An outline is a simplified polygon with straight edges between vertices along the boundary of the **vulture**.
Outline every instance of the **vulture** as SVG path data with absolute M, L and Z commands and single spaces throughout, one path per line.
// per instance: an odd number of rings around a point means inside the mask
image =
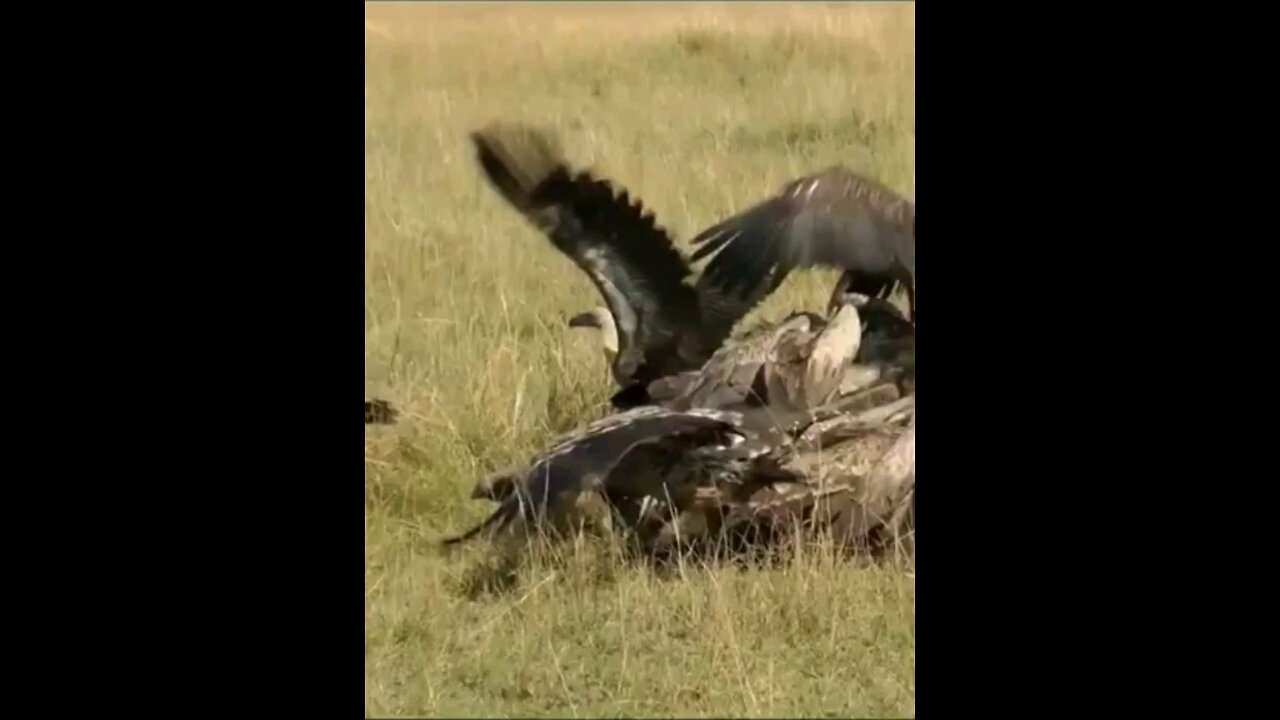
M 858 308 L 863 329 L 854 363 L 874 372 L 873 379 L 890 376 L 899 384 L 904 393 L 914 392 L 915 376 L 915 326 L 893 303 L 879 297 L 871 297 L 848 291 L 844 279 L 837 286 L 830 312 L 834 311 L 836 298 L 858 298 L 853 301 Z M 851 369 L 846 371 L 845 382 L 857 374 Z
M 655 405 L 628 410 L 587 425 L 584 429 L 558 439 L 522 469 L 505 471 L 482 479 L 471 496 L 497 500 L 498 506 L 488 518 L 467 532 L 442 541 L 446 548 L 482 534 L 499 545 L 524 542 L 539 532 L 556 538 L 585 524 L 612 530 L 616 518 L 632 529 L 643 530 L 658 508 L 670 506 L 678 513 L 696 502 L 699 486 L 715 486 L 718 482 L 740 487 L 772 477 L 781 472 L 768 458 L 769 440 L 744 428 L 740 414 L 710 410 L 672 411 Z
M 751 481 L 698 486 L 688 503 L 669 512 L 669 519 L 644 538 L 643 548 L 654 558 L 664 558 L 676 552 L 695 552 L 712 556 L 756 554 L 770 550 L 799 534 L 806 536 L 825 532 L 840 550 L 882 551 L 886 530 L 903 526 L 896 513 L 892 520 L 882 519 L 879 513 L 905 505 L 905 500 L 894 506 L 888 494 L 869 492 L 887 457 L 897 454 L 910 461 L 912 489 L 914 481 L 914 434 L 908 447 L 902 440 L 904 423 L 914 418 L 914 398 L 905 398 L 858 413 L 843 412 L 832 419 L 845 419 L 844 430 L 858 423 L 862 431 L 829 439 L 827 446 L 784 441 L 775 435 L 768 451 L 769 473 L 758 473 Z M 875 503 L 874 511 L 868 509 L 867 502 Z
M 914 405 L 905 399 L 858 414 L 841 416 L 809 427 L 793 445 L 794 453 L 785 468 L 805 476 L 816 486 L 834 484 L 847 489 L 850 511 L 841 518 L 843 525 L 838 529 L 849 539 L 855 539 L 860 546 L 877 552 L 900 547 L 903 541 L 909 541 L 914 524 L 915 436 Z
M 682 372 L 652 381 L 645 390 L 650 402 L 675 407 L 733 408 L 741 403 L 756 405 L 786 400 L 784 395 L 767 391 L 768 382 L 788 375 L 793 390 L 801 390 L 812 397 L 807 406 L 830 398 L 831 387 L 819 388 L 820 380 L 812 372 L 821 370 L 824 354 L 828 360 L 827 369 L 841 368 L 837 394 L 845 395 L 881 381 L 897 382 L 905 393 L 914 390 L 914 327 L 894 304 L 882 299 L 849 292 L 839 285 L 828 307 L 829 320 L 810 312 L 796 312 L 776 324 L 758 326 L 740 338 L 726 340 L 701 368 Z M 571 319 L 570 326 L 599 328 L 605 357 L 612 359 L 617 349 L 617 337 L 607 308 L 598 308 Z M 857 309 L 860 333 L 852 335 L 846 330 L 856 322 L 849 309 L 839 315 L 845 304 Z M 844 355 L 835 363 L 830 362 L 832 352 Z
M 387 401 L 379 399 L 365 400 L 365 424 L 390 424 L 395 422 L 398 413 Z
M 882 382 L 896 382 L 904 393 L 914 385 L 914 327 L 890 301 L 844 291 L 831 299 L 827 318 L 808 312 L 794 313 L 776 325 L 759 327 L 739 339 L 727 341 L 699 371 L 665 379 L 654 385 L 673 386 L 660 392 L 651 384 L 650 395 L 674 395 L 665 403 L 673 407 L 737 408 L 740 403 L 750 406 L 768 405 L 772 411 L 810 408 Z
M 868 476 L 863 494 L 859 499 L 866 525 L 865 533 L 869 536 L 878 536 L 881 542 L 887 544 L 891 542 L 897 547 L 904 547 L 909 553 L 913 548 L 915 471 L 915 419 L 914 414 L 906 430 L 879 460 Z
M 794 269 L 820 266 L 844 270 L 841 281 L 849 290 L 876 297 L 887 297 L 899 284 L 907 291 L 911 319 L 914 323 L 914 244 L 915 222 L 913 203 L 884 185 L 837 165 L 787 183 L 779 193 L 699 233 L 691 242 L 697 248 L 690 258 L 693 263 L 718 251 L 703 272 L 713 286 L 736 297 L 767 295 Z
M 631 199 L 626 190 L 616 191 L 611 181 L 571 168 L 550 133 L 527 126 L 496 123 L 470 133 L 478 164 L 489 185 L 590 278 L 608 307 L 572 318 L 570 326 L 601 328 L 613 378 L 621 388 L 611 399 L 615 409 L 628 409 L 651 403 L 646 387 L 655 380 L 699 368 L 726 339 L 736 323 L 762 299 L 764 292 L 728 295 L 701 278 L 694 285 L 686 281 L 692 273 L 689 262 L 640 201 Z
M 878 555 L 900 548 L 903 540 L 909 543 L 913 526 L 914 495 L 915 427 L 913 397 L 905 399 L 854 415 L 848 414 L 833 419 L 836 424 L 810 426 L 794 444 L 783 468 L 806 478 L 806 484 L 815 493 L 825 493 L 825 515 L 817 519 L 839 547 L 866 551 Z M 751 528 L 757 543 L 767 543 L 781 520 L 784 528 L 794 527 L 795 520 L 812 522 L 805 514 L 814 512 L 802 497 L 799 506 L 782 499 L 762 512 L 752 508 Z
M 658 559 L 680 550 L 723 549 L 738 551 L 778 538 L 781 528 L 793 528 L 797 519 L 808 527 L 838 525 L 857 530 L 860 517 L 853 505 L 857 485 L 837 478 L 814 482 L 801 467 L 788 465 L 797 447 L 814 456 L 830 450 L 813 444 L 801 446 L 792 441 L 806 428 L 846 417 L 861 418 L 865 433 L 896 423 L 915 406 L 912 396 L 850 416 L 844 403 L 811 411 L 805 421 L 783 428 L 766 416 L 707 409 L 677 410 L 655 406 L 631 409 L 597 421 L 557 439 L 523 467 L 495 473 L 478 482 L 471 497 L 493 500 L 499 506 L 483 521 L 466 532 L 443 540 L 446 549 L 481 535 L 500 547 L 514 549 L 539 533 L 553 539 L 586 526 L 630 536 L 647 556 Z

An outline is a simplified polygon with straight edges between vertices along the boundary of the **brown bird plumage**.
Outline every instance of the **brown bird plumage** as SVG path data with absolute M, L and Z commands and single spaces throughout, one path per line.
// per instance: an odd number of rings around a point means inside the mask
M 812 539 L 825 533 L 839 550 L 880 552 L 886 547 L 885 539 L 907 532 L 911 521 L 902 506 L 913 501 L 914 436 L 904 441 L 913 414 L 914 398 L 906 398 L 859 413 L 839 415 L 846 421 L 843 430 L 860 429 L 839 436 L 827 435 L 828 443 L 776 442 L 767 452 L 773 472 L 758 475 L 755 483 L 699 487 L 690 501 L 655 532 L 649 533 L 648 553 L 662 558 L 678 551 L 717 555 L 761 552 L 793 539 Z M 908 461 L 913 472 L 903 481 L 902 465 Z M 885 472 L 886 465 L 892 465 L 898 472 Z M 884 459 L 892 455 L 896 459 L 888 463 Z
M 555 537 L 587 525 L 632 536 L 647 555 L 659 557 L 682 550 L 731 549 L 772 542 L 798 518 L 807 529 L 835 528 L 845 535 L 865 531 L 867 524 L 853 506 L 867 470 L 837 459 L 856 455 L 870 462 L 870 455 L 856 451 L 877 434 L 891 431 L 913 407 L 914 398 L 893 402 L 894 386 L 884 386 L 809 412 L 807 421 L 779 427 L 769 415 L 707 410 L 678 411 L 657 407 L 638 408 L 605 418 L 557 439 L 524 468 L 498 472 L 478 482 L 473 495 L 500 502 L 490 517 L 464 534 L 445 540 L 446 547 L 482 535 L 509 549 L 540 533 Z M 805 442 L 794 442 L 835 419 L 847 419 L 846 425 Z M 850 409 L 869 405 L 860 399 L 872 400 L 872 407 L 852 416 Z M 843 457 L 834 447 L 844 447 Z
M 669 385 L 677 387 L 672 398 L 663 402 L 675 408 L 708 407 L 729 409 L 766 405 L 773 411 L 782 412 L 815 407 L 843 395 L 881 383 L 914 381 L 914 327 L 890 302 L 853 293 L 843 293 L 832 301 L 828 319 L 808 312 L 795 313 L 776 324 L 757 327 L 740 338 L 727 340 L 696 374 L 683 373 Z
M 559 438 L 525 466 L 493 474 L 478 482 L 472 496 L 499 503 L 489 518 L 445 545 L 481 535 L 497 541 L 523 541 L 534 531 L 556 534 L 589 524 L 630 533 L 652 556 L 721 543 L 771 544 L 794 530 L 826 529 L 864 546 L 888 531 L 898 537 L 911 520 L 914 484 L 914 206 L 884 186 L 842 168 L 831 168 L 788 184 L 779 195 L 704 231 L 693 242 L 703 246 L 687 259 L 641 204 L 605 180 L 572 168 L 549 133 L 525 126 L 495 124 L 471 134 L 479 166 L 490 185 L 592 280 L 608 308 L 574 317 L 570 326 L 599 328 L 614 379 L 622 388 L 612 400 L 623 411 Z M 792 269 L 822 265 L 845 269 L 825 316 L 802 312 L 737 340 L 728 340 L 734 325 L 779 285 Z M 911 320 L 884 299 L 900 283 L 911 302 Z M 691 283 L 690 263 L 718 251 L 699 280 Z
M 487 477 L 478 484 L 473 496 L 500 499 L 499 506 L 485 521 L 465 533 L 444 541 L 447 547 L 483 533 L 494 539 L 526 540 L 532 529 L 554 535 L 573 530 L 576 523 L 584 520 L 608 527 L 612 518 L 587 516 L 604 501 L 621 511 L 623 522 L 636 523 L 647 496 L 680 506 L 687 501 L 702 472 L 730 472 L 750 466 L 751 453 L 716 454 L 742 444 L 747 437 L 737 414 L 706 410 L 674 411 L 658 407 L 641 407 L 608 417 L 556 440 L 523 470 L 507 471 Z
M 571 168 L 551 133 L 528 126 L 496 123 L 470 134 L 477 160 L 488 183 L 590 278 L 607 304 L 613 323 L 610 353 L 614 378 L 623 389 L 614 398 L 614 406 L 623 409 L 647 403 L 646 385 L 657 379 L 700 367 L 731 333 L 735 324 L 759 301 L 750 294 L 729 296 L 706 282 L 686 283 L 692 272 L 688 262 L 650 212 L 624 190 L 618 192 L 610 181 Z M 600 326 L 583 315 L 575 317 L 573 323 Z
M 778 194 L 701 232 L 691 243 L 699 248 L 691 256 L 693 263 L 721 249 L 704 270 L 711 283 L 727 293 L 757 298 L 774 290 L 793 269 L 820 266 L 842 269 L 848 288 L 864 295 L 886 297 L 900 283 L 907 291 L 912 322 L 915 316 L 914 204 L 882 184 L 837 165 L 788 183 Z

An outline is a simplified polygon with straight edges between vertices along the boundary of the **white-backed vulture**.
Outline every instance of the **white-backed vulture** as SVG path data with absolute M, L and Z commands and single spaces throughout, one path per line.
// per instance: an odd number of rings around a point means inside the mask
M 821 266 L 845 270 L 841 281 L 852 291 L 886 298 L 899 283 L 907 290 L 911 321 L 915 322 L 914 204 L 888 187 L 843 167 L 833 166 L 786 184 L 779 193 L 699 233 L 691 242 L 699 248 L 690 256 L 693 263 L 723 248 L 704 269 L 712 284 L 728 293 L 758 299 L 761 293 L 772 292 L 793 269 Z
M 672 407 L 736 408 L 737 404 L 767 405 L 775 411 L 809 408 L 881 382 L 897 382 L 904 391 L 914 386 L 914 328 L 890 302 L 848 291 L 834 297 L 828 311 L 829 320 L 813 313 L 797 312 L 775 325 L 758 327 L 740 338 L 728 340 L 697 373 L 677 375 L 679 387 L 674 398 L 666 402 Z

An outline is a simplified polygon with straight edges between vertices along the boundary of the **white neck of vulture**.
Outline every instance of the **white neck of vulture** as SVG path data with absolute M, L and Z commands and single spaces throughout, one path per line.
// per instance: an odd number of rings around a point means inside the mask
M 825 354 L 840 358 L 836 365 L 841 366 L 853 360 L 858 354 L 861 344 L 862 324 L 857 307 L 851 303 L 845 303 L 840 305 L 823 330 L 816 342 L 812 353 Z

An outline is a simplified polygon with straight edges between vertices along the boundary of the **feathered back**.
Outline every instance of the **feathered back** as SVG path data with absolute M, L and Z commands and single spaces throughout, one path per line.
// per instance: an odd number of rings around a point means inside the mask
M 724 248 L 704 269 L 707 280 L 730 294 L 770 293 L 794 268 L 825 266 L 850 270 L 864 277 L 859 284 L 863 291 L 874 294 L 891 289 L 895 282 L 904 282 L 914 289 L 914 204 L 879 182 L 837 165 L 789 182 L 774 195 L 704 230 L 691 241 L 698 249 L 690 256 L 693 263 Z
M 496 474 L 502 481 L 501 505 L 483 522 L 464 534 L 443 541 L 449 547 L 484 532 L 495 535 L 510 529 L 520 535 L 535 526 L 554 531 L 583 494 L 600 493 L 611 498 L 634 499 L 647 492 L 662 495 L 663 476 L 651 472 L 655 455 L 668 455 L 678 460 L 699 446 L 729 444 L 740 415 L 705 410 L 678 412 L 656 407 L 645 407 L 604 418 L 556 439 L 523 470 Z M 498 483 L 483 481 L 472 495 L 497 498 L 500 494 L 489 490 Z M 625 472 L 614 473 L 619 464 L 626 464 Z

